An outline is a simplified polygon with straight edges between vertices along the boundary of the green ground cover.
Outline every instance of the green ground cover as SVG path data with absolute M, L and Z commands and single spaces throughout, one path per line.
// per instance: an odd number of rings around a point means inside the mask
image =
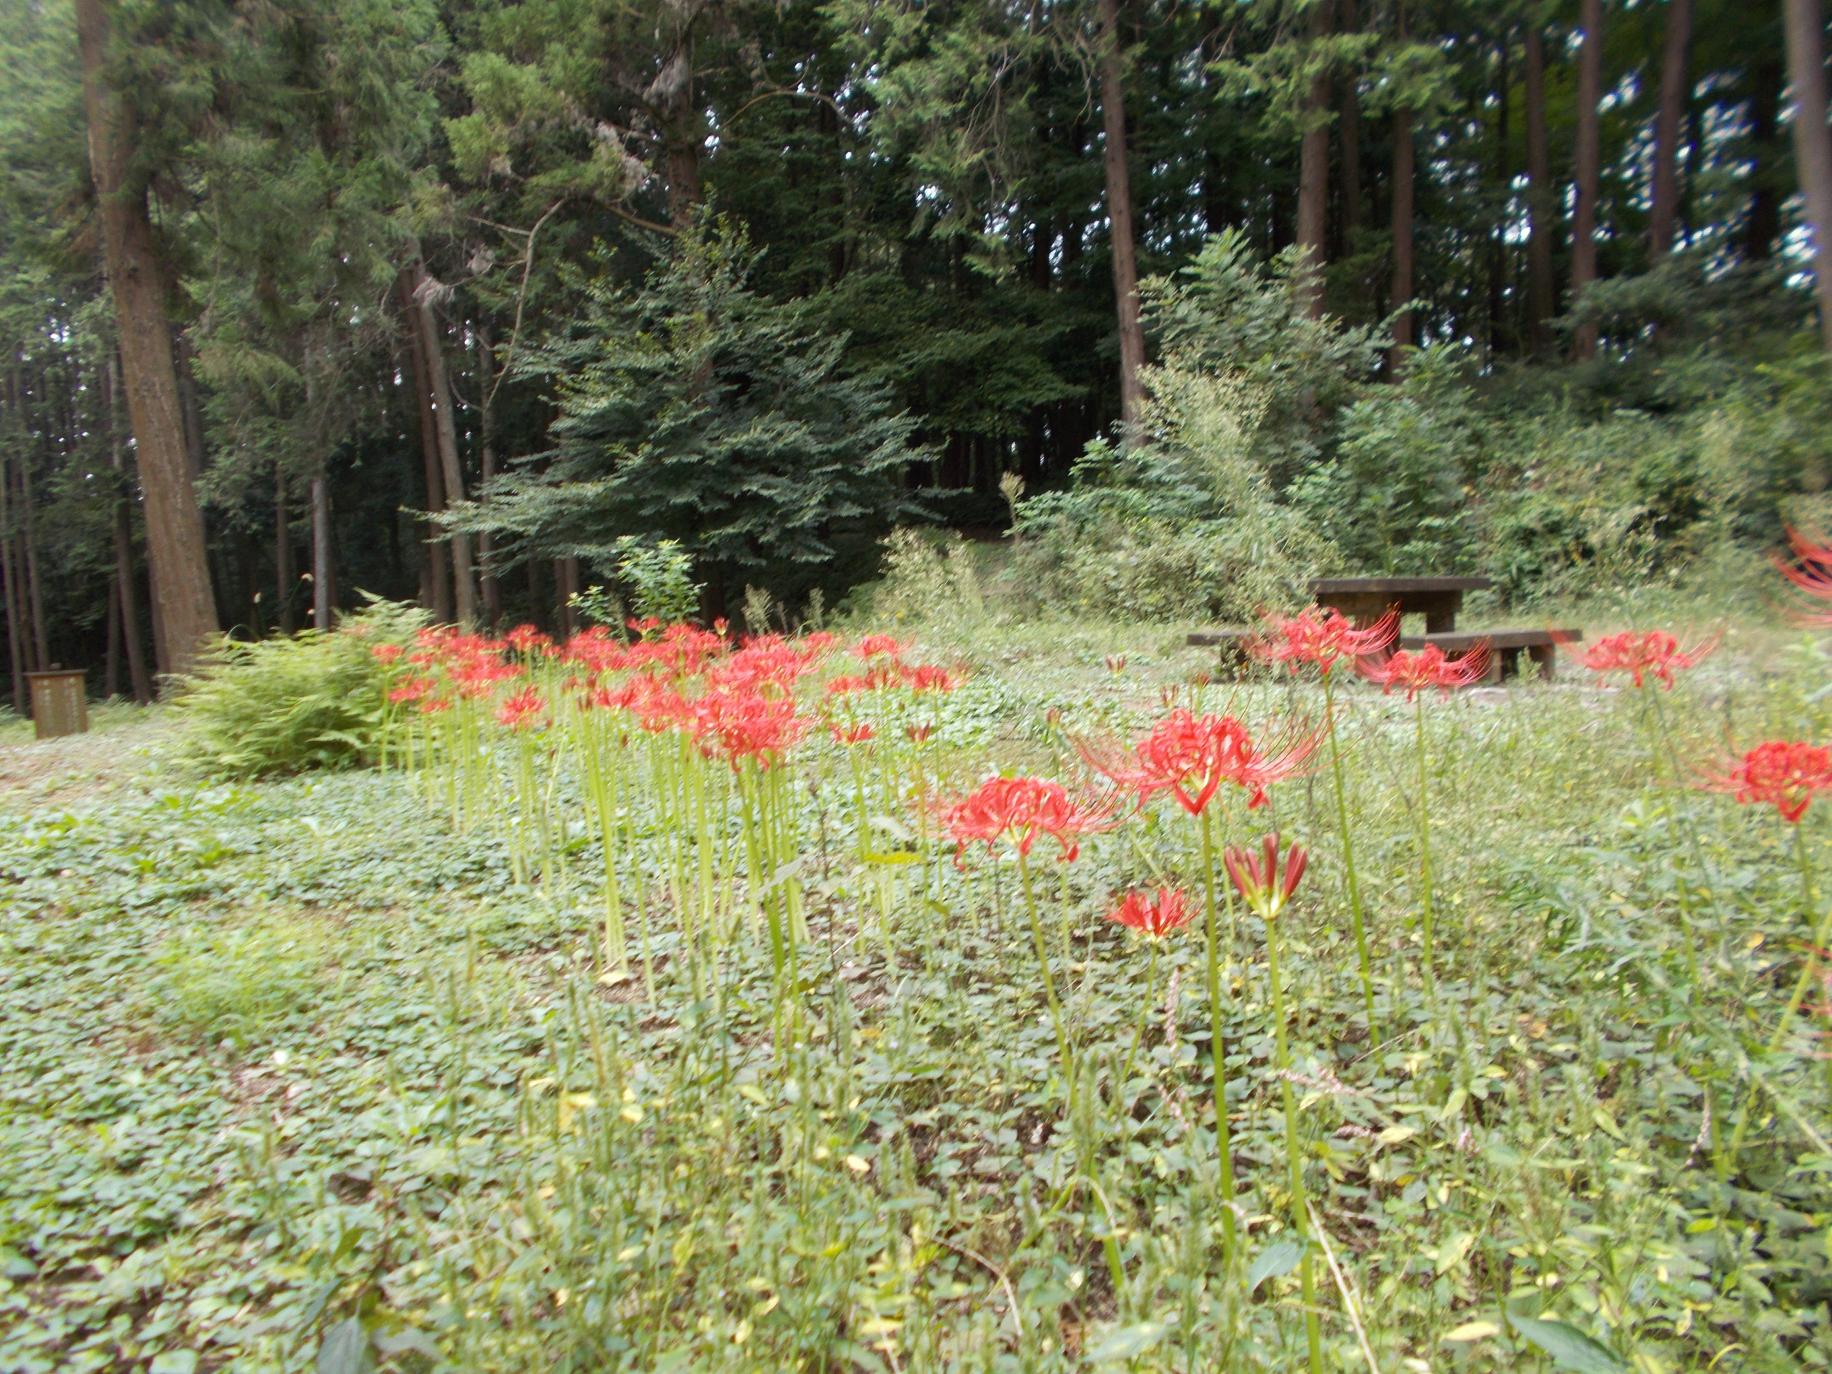
M 1085 841 L 1073 864 L 1035 852 L 1037 908 L 1076 1068 L 1066 1083 L 1010 853 L 955 855 L 916 814 L 899 742 L 909 703 L 886 706 L 871 768 L 820 731 L 799 747 L 788 802 L 805 845 L 793 873 L 806 929 L 789 982 L 759 935 L 741 860 L 717 869 L 728 939 L 684 941 L 670 871 L 683 846 L 654 797 L 629 795 L 620 852 L 650 877 L 650 946 L 619 967 L 606 954 L 604 871 L 586 789 L 559 756 L 531 755 L 548 834 L 533 858 L 508 735 L 482 809 L 456 826 L 429 771 L 371 770 L 222 785 L 176 771 L 168 712 L 59 744 L 0 743 L 0 1369 L 1290 1370 L 1306 1363 L 1305 1283 L 1326 1369 L 1809 1370 L 1832 1363 L 1832 1075 L 1822 1014 L 1782 1019 L 1810 931 L 1794 834 L 1773 811 L 1672 784 L 1763 738 L 1825 740 L 1829 658 L 1813 635 L 1735 623 L 1722 647 L 1660 701 L 1565 679 L 1426 702 L 1437 925 L 1436 993 L 1421 987 L 1413 712 L 1365 685 L 1339 693 L 1344 759 L 1380 1014 L 1369 1036 L 1328 769 L 1278 784 L 1265 811 L 1229 804 L 1223 834 L 1244 841 L 1274 824 L 1312 849 L 1311 868 L 1278 928 L 1292 1070 L 1280 1073 L 1263 927 L 1241 912 L 1221 998 L 1237 1208 L 1229 1245 L 1219 1197 L 1203 944 L 1194 926 L 1152 952 L 1104 917 L 1123 889 L 1174 879 L 1201 890 L 1193 828 L 1166 806 Z M 972 671 L 959 689 L 923 702 L 925 779 L 956 796 L 995 769 L 1086 782 L 1066 733 L 1136 736 L 1204 661 L 1166 630 L 1032 624 L 923 647 Z M 1253 722 L 1323 710 L 1316 686 L 1270 678 L 1204 690 L 1199 705 Z M 1816 891 L 1827 818 L 1814 807 L 1798 832 Z M 1313 1224 L 1302 1226 L 1286 1162 L 1295 1139 Z

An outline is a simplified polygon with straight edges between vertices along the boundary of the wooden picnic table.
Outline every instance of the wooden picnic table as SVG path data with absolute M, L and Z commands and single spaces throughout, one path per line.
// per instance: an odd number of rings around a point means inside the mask
M 1311 593 L 1320 606 L 1333 608 L 1360 625 L 1372 624 L 1394 606 L 1401 615 L 1423 614 L 1427 635 L 1455 631 L 1455 622 L 1466 591 L 1485 590 L 1492 586 L 1491 579 L 1479 576 L 1379 576 L 1318 578 L 1311 582 Z

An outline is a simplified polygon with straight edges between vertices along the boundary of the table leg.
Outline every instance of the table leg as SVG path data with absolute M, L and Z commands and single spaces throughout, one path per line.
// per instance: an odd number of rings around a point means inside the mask
M 1462 597 L 1460 591 L 1434 594 L 1415 598 L 1417 608 L 1424 613 L 1427 634 L 1453 632 Z

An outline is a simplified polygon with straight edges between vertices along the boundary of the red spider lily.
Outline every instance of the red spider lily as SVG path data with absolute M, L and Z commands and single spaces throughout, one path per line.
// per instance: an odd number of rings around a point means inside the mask
M 710 691 L 690 704 L 696 741 L 708 757 L 725 757 L 735 772 L 743 760 L 751 759 L 764 769 L 771 768 L 804 733 L 807 723 L 796 716 L 793 699 L 754 692 Z
M 495 658 L 478 657 L 464 661 L 452 670 L 452 677 L 460 695 L 468 699 L 475 699 L 491 694 L 497 683 L 517 678 L 521 675 L 518 669 Z
M 867 722 L 846 726 L 835 724 L 829 726 L 829 731 L 836 743 L 852 745 L 870 741 L 875 737 L 875 728 Z
M 642 627 L 643 638 L 629 647 L 627 665 L 637 670 L 686 677 L 698 675 L 708 662 L 725 654 L 731 648 L 723 635 L 680 622 L 664 627 L 652 618 L 634 624 Z
M 659 617 L 650 616 L 642 618 L 626 618 L 626 627 L 639 636 L 646 638 L 654 632 L 661 629 L 663 624 Z
M 919 693 L 929 691 L 950 692 L 956 689 L 957 679 L 945 669 L 934 665 L 919 665 L 905 670 L 904 680 L 911 690 Z
M 604 626 L 594 626 L 575 634 L 565 644 L 562 654 L 564 660 L 579 667 L 592 676 L 618 671 L 626 666 L 627 658 L 624 646 L 611 637 L 610 633 Z
M 957 863 L 971 842 L 985 842 L 989 849 L 1002 838 L 1027 857 L 1038 836 L 1047 834 L 1059 844 L 1063 861 L 1072 861 L 1079 854 L 1079 836 L 1111 830 L 1117 823 L 1114 799 L 1073 800 L 1061 784 L 1031 777 L 990 779 L 973 793 L 947 809 L 943 823 L 957 843 Z
M 925 743 L 933 733 L 935 726 L 931 721 L 923 723 L 906 725 L 904 731 L 907 739 L 916 744 Z
M 1396 687 L 1403 687 L 1410 703 L 1423 688 L 1435 688 L 1444 692 L 1469 686 L 1484 679 L 1489 666 L 1490 644 L 1485 640 L 1458 657 L 1449 657 L 1434 643 L 1414 652 L 1398 649 L 1381 661 L 1364 658 L 1356 659 L 1357 669 L 1366 678 L 1381 685 L 1383 692 L 1390 692 Z
M 1266 662 L 1305 663 L 1315 664 L 1325 675 L 1341 659 L 1379 658 L 1391 650 L 1400 630 L 1398 608 L 1390 608 L 1377 622 L 1360 628 L 1335 608 L 1323 611 L 1311 606 L 1293 617 L 1268 617 L 1263 636 L 1250 642 L 1249 651 Z
M 1308 852 L 1299 844 L 1293 841 L 1281 864 L 1278 835 L 1274 832 L 1262 837 L 1258 856 L 1241 846 L 1230 846 L 1224 851 L 1223 860 L 1227 872 L 1248 906 L 1266 920 L 1274 919 L 1293 895 L 1307 866 Z
M 1187 924 L 1198 914 L 1182 890 L 1163 885 L 1154 894 L 1141 890 L 1129 891 L 1116 909 L 1109 913 L 1107 919 L 1137 931 L 1154 941 L 1161 939 Z
M 788 691 L 798 679 L 815 667 L 824 651 L 819 647 L 793 643 L 778 636 L 767 636 L 752 639 L 729 657 L 707 671 L 708 686 L 747 689 L 769 685 L 782 691 Z
M 1740 804 L 1773 804 L 1785 822 L 1798 823 L 1817 794 L 1832 789 L 1832 749 L 1802 742 L 1776 741 L 1762 742 L 1731 762 L 1724 772 L 1705 777 L 1703 785 L 1711 790 L 1733 793 Z
M 424 677 L 410 677 L 389 691 L 387 698 L 390 703 L 402 703 L 419 701 L 430 695 L 435 689 L 437 685 L 433 679 Z
M 384 665 L 391 665 L 400 659 L 404 651 L 401 645 L 384 643 L 372 646 L 371 651 L 372 658 L 377 662 Z
M 422 715 L 433 715 L 450 710 L 453 703 L 449 698 L 439 697 L 431 697 L 420 702 L 418 709 Z
M 553 650 L 553 641 L 549 636 L 531 624 L 524 623 L 516 626 L 508 632 L 503 641 L 509 649 L 521 654 L 548 653 Z
M 1322 736 L 1314 731 L 1288 729 L 1276 737 L 1269 749 L 1256 746 L 1243 722 L 1232 716 L 1196 715 L 1181 707 L 1163 719 L 1132 749 L 1074 741 L 1078 751 L 1091 768 L 1138 795 L 1141 805 L 1162 791 L 1170 791 L 1191 816 L 1201 815 L 1224 781 L 1234 783 L 1247 791 L 1249 810 L 1267 802 L 1266 788 L 1274 782 L 1305 772 Z
M 693 718 L 693 706 L 670 686 L 653 678 L 637 676 L 618 688 L 604 693 L 600 699 L 602 704 L 610 708 L 628 711 L 635 715 L 640 726 L 647 733 L 656 734 L 687 726 Z
M 1645 633 L 1625 632 L 1600 639 L 1584 653 L 1584 665 L 1601 679 L 1613 673 L 1628 673 L 1638 689 L 1649 676 L 1671 689 L 1675 670 L 1691 669 L 1712 652 L 1718 644 L 1716 636 L 1683 652 L 1676 637 L 1663 631 L 1650 631 Z
M 530 687 L 508 697 L 495 712 L 498 723 L 513 731 L 519 731 L 543 726 L 546 722 L 547 703 L 536 688 Z
M 854 650 L 856 657 L 867 660 L 880 656 L 885 656 L 895 660 L 901 659 L 905 651 L 905 646 L 888 634 L 874 634 L 863 637 Z
M 1772 561 L 1786 580 L 1816 600 L 1832 603 L 1832 544 L 1811 538 L 1790 526 L 1785 530 L 1790 555 L 1771 554 Z M 1832 624 L 1832 608 L 1800 612 L 1798 618 L 1809 624 Z

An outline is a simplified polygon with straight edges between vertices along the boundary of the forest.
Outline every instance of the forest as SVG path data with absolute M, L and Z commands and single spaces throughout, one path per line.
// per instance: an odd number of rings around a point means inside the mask
M 709 615 L 833 605 L 880 569 L 888 530 L 1020 535 L 1019 598 L 1061 609 L 1136 607 L 1168 619 L 1250 612 L 1307 572 L 1421 568 L 1491 574 L 1510 603 L 1608 579 L 1707 573 L 1714 549 L 1772 540 L 1784 516 L 1807 522 L 1827 478 L 1828 198 L 1824 17 L 1816 0 L 1750 7 L 1709 0 L 1086 0 L 770 3 L 759 0 L 283 0 L 6 0 L 0 40 L 0 316 L 6 363 L 0 399 L 0 567 L 10 679 L 53 663 L 90 669 L 95 690 L 146 699 L 218 629 L 244 637 L 325 624 L 369 595 L 418 600 L 441 620 L 573 628 L 570 598 L 662 548 L 690 559 Z

